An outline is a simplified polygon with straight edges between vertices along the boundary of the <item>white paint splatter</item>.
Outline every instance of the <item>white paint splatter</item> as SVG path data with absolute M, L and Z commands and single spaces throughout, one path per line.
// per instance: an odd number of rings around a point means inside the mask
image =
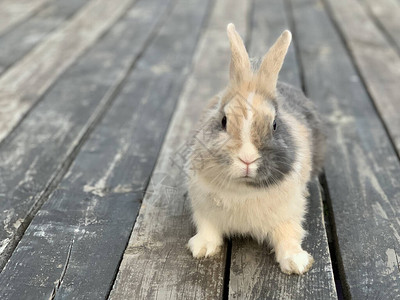
M 399 243 L 400 243 L 400 236 L 397 231 L 393 224 L 388 225 L 390 226 L 393 231 L 394 235 Z
M 170 68 L 165 64 L 158 64 L 160 65 L 156 65 L 152 67 L 151 66 L 151 71 L 155 74 L 157 75 L 164 74 L 168 72 L 170 72 Z
M 92 224 L 96 222 L 97 217 L 95 213 L 95 207 L 96 207 L 98 203 L 98 199 L 95 198 L 91 200 L 85 212 L 85 221 L 84 225 L 86 226 L 90 224 Z
M 383 218 L 387 220 L 388 218 L 387 214 L 386 213 L 383 209 L 379 202 L 376 202 L 372 204 L 372 207 L 375 213 Z
M 0 242 L 0 254 L 2 254 L 7 246 L 9 245 L 10 239 L 8 238 L 5 239 Z
M 38 237 L 48 237 L 48 233 L 47 235 L 44 231 L 37 231 L 33 233 L 33 236 Z
M 108 167 L 107 171 L 105 173 L 94 185 L 88 184 L 87 184 L 83 187 L 84 192 L 89 192 L 98 196 L 103 197 L 105 196 L 105 192 L 107 180 L 115 168 L 116 164 L 120 161 L 127 149 L 127 145 L 123 146 L 120 150 L 115 156 L 113 160 Z
M 114 193 L 127 193 L 132 191 L 132 189 L 131 185 L 125 185 L 127 184 L 123 185 L 120 184 L 116 186 L 113 190 Z
M 21 218 L 20 218 L 14 222 L 13 227 L 16 229 L 18 229 L 21 225 L 23 223 L 23 219 Z
M 396 253 L 394 249 L 389 248 L 389 249 L 386 250 L 387 260 L 387 261 L 386 265 L 388 269 L 388 273 L 386 274 L 390 274 L 392 273 L 396 270 L 397 270 L 399 266 L 398 267 L 397 261 L 397 257 Z
M 91 193 L 98 196 L 103 197 L 105 195 L 101 189 L 100 189 L 96 186 L 85 185 L 83 189 L 85 193 Z

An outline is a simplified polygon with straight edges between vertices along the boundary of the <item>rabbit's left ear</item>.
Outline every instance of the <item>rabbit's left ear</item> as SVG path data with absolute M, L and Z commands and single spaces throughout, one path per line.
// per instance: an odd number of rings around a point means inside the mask
M 285 30 L 277 40 L 275 43 L 264 56 L 259 70 L 257 74 L 257 89 L 261 92 L 269 96 L 274 98 L 276 95 L 276 88 L 279 74 L 289 47 L 292 38 L 291 31 Z
M 234 24 L 230 23 L 227 27 L 227 33 L 230 43 L 231 52 L 230 73 L 230 79 L 232 83 L 241 84 L 250 74 L 250 62 L 249 57 L 242 39 L 236 30 Z

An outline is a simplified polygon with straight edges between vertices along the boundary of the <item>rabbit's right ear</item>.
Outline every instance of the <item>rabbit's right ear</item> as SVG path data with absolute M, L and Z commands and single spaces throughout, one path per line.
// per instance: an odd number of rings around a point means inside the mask
M 231 52 L 230 73 L 230 79 L 232 83 L 239 84 L 246 78 L 248 78 L 251 72 L 250 66 L 250 62 L 249 57 L 242 39 L 236 30 L 234 24 L 230 23 L 227 27 L 227 33 L 230 43 Z
M 258 83 L 257 84 L 259 90 L 273 98 L 277 97 L 276 96 L 276 89 L 278 81 L 278 76 L 282 66 L 290 44 L 292 36 L 289 30 L 285 30 L 266 54 L 263 58 L 261 65 L 257 74 Z

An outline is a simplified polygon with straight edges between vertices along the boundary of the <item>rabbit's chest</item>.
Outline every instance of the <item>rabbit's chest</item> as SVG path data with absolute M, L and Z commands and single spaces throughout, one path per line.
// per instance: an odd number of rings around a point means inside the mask
M 279 202 L 268 198 L 265 194 L 263 198 L 256 197 L 252 198 L 239 198 L 234 197 L 215 199 L 218 208 L 216 217 L 220 220 L 221 226 L 226 234 L 249 234 L 255 236 L 262 236 L 277 224 L 281 219 L 285 217 L 285 209 Z

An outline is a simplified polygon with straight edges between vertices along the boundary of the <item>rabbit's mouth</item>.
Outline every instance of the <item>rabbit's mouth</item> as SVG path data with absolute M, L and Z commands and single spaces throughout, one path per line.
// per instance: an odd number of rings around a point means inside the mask
M 246 184 L 251 183 L 255 183 L 255 177 L 250 175 L 247 175 L 237 178 L 238 181 Z

